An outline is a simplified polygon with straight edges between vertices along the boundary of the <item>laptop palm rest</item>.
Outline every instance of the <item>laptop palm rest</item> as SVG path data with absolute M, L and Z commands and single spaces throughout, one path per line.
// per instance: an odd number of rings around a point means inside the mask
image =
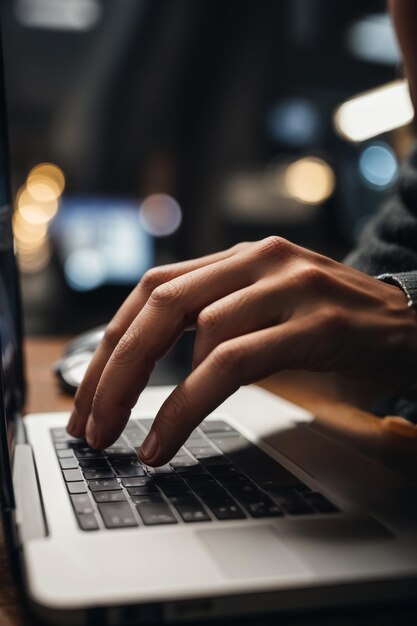
M 257 526 L 259 527 L 203 530 L 196 533 L 212 557 L 225 575 L 232 579 L 240 580 L 259 578 L 280 577 L 287 578 L 308 571 L 294 557 L 273 527 Z

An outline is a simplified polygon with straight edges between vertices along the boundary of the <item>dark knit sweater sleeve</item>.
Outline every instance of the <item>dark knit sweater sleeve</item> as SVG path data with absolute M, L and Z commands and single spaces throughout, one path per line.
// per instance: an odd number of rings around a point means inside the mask
M 417 146 L 402 164 L 394 195 L 386 203 L 377 215 L 366 226 L 360 238 L 357 247 L 347 256 L 346 263 L 371 275 L 417 271 Z
M 401 281 L 403 288 L 416 306 L 417 264 L 417 146 L 405 160 L 402 164 L 394 195 L 385 204 L 380 211 L 366 226 L 360 238 L 357 247 L 345 258 L 345 263 L 368 274 L 376 276 L 383 274 L 397 274 Z M 380 403 L 374 408 L 375 412 L 381 415 L 393 414 L 401 415 L 417 423 L 417 398 L 415 392 L 411 392 Z

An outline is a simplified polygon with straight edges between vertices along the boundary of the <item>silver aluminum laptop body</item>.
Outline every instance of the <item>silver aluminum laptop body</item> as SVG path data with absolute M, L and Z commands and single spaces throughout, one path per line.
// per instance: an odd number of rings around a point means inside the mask
M 19 316 L 7 180 L 4 102 L 1 98 L 0 211 L 0 325 L 2 349 L 1 422 L 1 506 L 8 547 L 14 562 L 19 561 L 26 596 L 41 615 L 57 622 L 80 624 L 100 615 L 115 624 L 127 619 L 145 623 L 238 615 L 292 609 L 403 599 L 415 596 L 417 577 L 417 487 L 388 469 L 327 439 L 315 430 L 312 416 L 295 406 L 256 387 L 242 388 L 207 419 L 199 437 L 227 456 L 225 463 L 234 464 L 251 478 L 256 475 L 260 487 L 273 503 L 270 516 L 261 515 L 224 481 L 227 488 L 245 513 L 242 518 L 221 520 L 221 510 L 213 504 L 205 520 L 184 522 L 174 505 L 169 505 L 177 523 L 146 525 L 133 503 L 130 510 L 137 524 L 130 528 L 106 528 L 95 500 L 91 498 L 98 530 L 81 530 L 73 508 L 57 452 L 66 446 L 62 438 L 54 448 L 54 434 L 65 428 L 68 416 L 59 412 L 20 417 L 23 401 Z M 156 387 L 145 390 L 131 416 L 141 425 L 154 416 L 170 389 Z M 287 508 L 288 487 L 276 485 L 281 474 L 304 487 L 292 502 L 304 502 L 304 513 Z M 261 475 L 258 463 L 242 460 L 247 449 L 255 459 L 276 460 L 268 476 Z M 320 511 L 319 503 L 329 503 Z

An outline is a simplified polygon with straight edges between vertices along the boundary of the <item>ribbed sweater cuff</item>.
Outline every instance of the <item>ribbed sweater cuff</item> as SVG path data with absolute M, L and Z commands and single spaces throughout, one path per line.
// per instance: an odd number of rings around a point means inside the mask
M 397 286 L 401 288 L 407 297 L 408 303 L 409 306 L 417 309 L 417 270 L 412 272 L 392 273 L 386 273 L 376 276 L 377 279 Z

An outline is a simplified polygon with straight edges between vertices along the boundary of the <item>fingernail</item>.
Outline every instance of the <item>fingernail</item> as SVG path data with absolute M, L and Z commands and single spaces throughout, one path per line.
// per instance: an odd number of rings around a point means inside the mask
M 143 460 L 150 460 L 154 456 L 158 449 L 159 445 L 158 439 L 156 434 L 152 429 L 140 448 L 139 452 L 140 456 Z
M 89 446 L 94 448 L 96 446 L 97 442 L 97 435 L 96 426 L 93 418 L 91 415 L 88 419 L 86 429 L 86 436 L 87 442 Z
M 73 411 L 71 415 L 68 423 L 66 428 L 67 432 L 71 435 L 73 435 L 74 428 L 77 420 L 77 415 L 75 411 Z

